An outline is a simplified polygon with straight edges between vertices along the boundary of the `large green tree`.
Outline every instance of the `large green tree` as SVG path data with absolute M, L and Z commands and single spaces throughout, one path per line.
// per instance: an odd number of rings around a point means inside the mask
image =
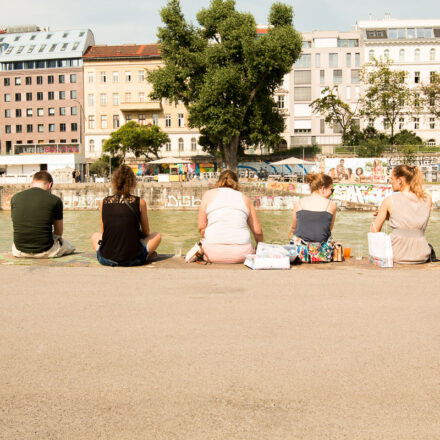
M 342 140 L 342 144 L 346 146 L 347 136 L 355 121 L 356 114 L 356 110 L 351 108 L 350 105 L 343 101 L 339 98 L 335 89 L 327 87 L 321 91 L 321 97 L 313 101 L 310 105 L 314 113 L 325 116 L 325 122 L 329 124 L 333 127 L 339 126 L 341 130 Z
M 361 111 L 362 115 L 370 119 L 383 118 L 383 121 L 389 126 L 391 133 L 391 139 L 393 139 L 396 125 L 401 115 L 410 113 L 417 109 L 415 103 L 414 93 L 406 82 L 408 72 L 394 69 L 392 69 L 390 60 L 375 60 L 366 64 L 363 69 L 361 75 L 363 84 L 365 88 L 365 93 L 361 101 Z
M 422 85 L 422 89 L 425 99 L 424 103 L 428 110 L 430 114 L 437 118 L 440 118 L 440 74 L 437 72 L 432 72 L 430 78 L 430 82 Z
M 152 99 L 168 98 L 175 102 L 182 101 L 188 109 L 190 127 L 198 128 L 201 134 L 199 141 L 205 150 L 213 154 L 220 152 L 228 168 L 236 170 L 238 163 L 238 152 L 246 145 L 263 144 L 270 147 L 277 147 L 282 141 L 280 134 L 284 129 L 284 120 L 278 109 L 273 96 L 275 91 L 282 83 L 284 75 L 290 72 L 293 64 L 300 54 L 302 41 L 300 35 L 293 27 L 293 9 L 279 2 L 272 5 L 269 16 L 269 26 L 266 34 L 257 36 L 257 27 L 253 15 L 236 11 L 234 0 L 213 0 L 208 8 L 200 10 L 197 15 L 198 27 L 185 20 L 178 0 L 169 0 L 168 4 L 160 10 L 164 26 L 159 29 L 158 34 L 164 66 L 149 73 L 148 77 L 153 85 Z
M 104 151 L 110 153 L 111 156 L 119 156 L 122 163 L 125 161 L 125 157 L 129 152 L 138 157 L 144 156 L 148 160 L 152 160 L 157 159 L 159 150 L 169 139 L 168 135 L 162 131 L 157 125 L 141 125 L 133 121 L 129 121 L 117 130 L 111 133 L 110 138 L 105 141 L 103 148 Z

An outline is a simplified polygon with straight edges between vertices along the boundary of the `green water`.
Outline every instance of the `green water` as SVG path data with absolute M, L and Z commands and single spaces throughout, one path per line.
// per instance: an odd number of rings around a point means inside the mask
M 198 240 L 197 221 L 197 211 L 174 211 L 168 210 L 166 211 L 149 211 L 149 217 L 151 230 L 158 231 L 162 234 L 162 243 L 159 249 L 160 253 L 174 253 L 174 242 L 183 242 L 183 251 L 188 249 Z M 93 232 L 100 230 L 99 211 L 64 211 L 64 236 L 76 246 L 77 250 L 91 252 L 92 248 L 89 239 Z M 343 211 L 338 212 L 333 233 L 334 237 L 345 244 L 363 244 L 366 252 L 367 236 L 373 218 L 372 213 Z M 258 211 L 258 217 L 263 229 L 265 241 L 287 243 L 287 235 L 291 225 L 291 211 Z M 9 211 L 0 211 L 0 252 L 10 251 L 12 239 L 12 227 Z M 440 254 L 440 211 L 433 211 L 430 220 L 426 233 L 428 240 Z

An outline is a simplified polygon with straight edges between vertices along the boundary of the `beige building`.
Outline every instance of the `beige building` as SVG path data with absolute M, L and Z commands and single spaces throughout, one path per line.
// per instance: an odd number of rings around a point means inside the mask
M 167 100 L 153 101 L 149 96 L 153 86 L 146 81 L 146 70 L 154 69 L 161 65 L 161 57 L 159 45 L 123 45 L 121 46 L 92 46 L 88 49 L 83 58 L 84 66 L 84 92 L 86 157 L 90 162 L 101 156 L 103 142 L 109 138 L 110 134 L 129 120 L 133 120 L 142 124 L 152 124 L 157 125 L 168 134 L 171 141 L 162 148 L 161 156 L 176 156 L 186 158 L 205 154 L 198 144 L 199 132 L 188 127 L 187 120 L 187 112 L 183 104 L 170 104 Z

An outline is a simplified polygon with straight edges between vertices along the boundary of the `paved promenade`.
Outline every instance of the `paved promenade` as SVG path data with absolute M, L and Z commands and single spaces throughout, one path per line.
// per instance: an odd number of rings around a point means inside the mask
M 17 266 L 0 263 L 0 439 L 35 439 L 260 440 L 335 439 L 438 440 L 440 436 L 440 266 L 385 270 L 363 266 L 301 267 L 286 271 L 255 272 L 239 268 L 186 266 L 172 259 L 162 266 L 129 269 L 95 267 Z

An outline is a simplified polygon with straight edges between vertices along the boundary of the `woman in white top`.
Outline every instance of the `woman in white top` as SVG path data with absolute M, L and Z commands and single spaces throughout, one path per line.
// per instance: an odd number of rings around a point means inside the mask
M 205 254 L 212 263 L 242 263 L 247 255 L 255 253 L 251 240 L 248 225 L 257 243 L 263 240 L 263 235 L 255 209 L 248 197 L 240 192 L 236 173 L 226 169 L 220 175 L 216 188 L 206 192 L 203 197 L 199 208 L 198 227 L 202 237 L 202 244 Z

